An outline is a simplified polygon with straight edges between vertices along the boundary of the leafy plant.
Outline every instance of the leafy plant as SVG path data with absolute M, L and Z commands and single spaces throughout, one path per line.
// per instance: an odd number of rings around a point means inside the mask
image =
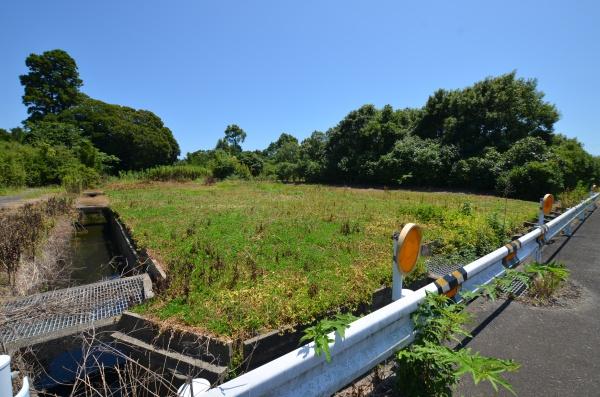
M 527 273 L 532 280 L 529 290 L 529 295 L 534 298 L 545 300 L 551 297 L 563 284 L 568 278 L 571 272 L 562 264 L 555 262 L 551 262 L 546 264 L 533 263 L 525 267 L 525 273 Z
M 345 338 L 345 331 L 349 326 L 351 322 L 355 321 L 358 318 L 350 313 L 345 314 L 336 314 L 334 319 L 326 319 L 322 320 L 315 325 L 307 328 L 304 330 L 304 334 L 300 340 L 300 343 L 307 341 L 313 341 L 315 345 L 315 352 L 318 357 L 325 352 L 326 361 L 331 362 L 331 357 L 329 349 L 329 344 L 334 341 L 328 336 L 331 332 L 335 331 L 341 338 Z
M 416 396 L 451 396 L 453 388 L 463 375 L 470 374 L 475 384 L 485 381 L 490 383 L 497 392 L 500 385 L 514 394 L 512 387 L 501 375 L 505 372 L 517 371 L 520 365 L 512 360 L 503 360 L 495 358 L 482 356 L 477 352 L 473 353 L 470 349 L 463 349 L 453 350 L 446 345 L 453 340 L 457 341 L 457 336 L 470 336 L 463 327 L 470 316 L 464 311 L 465 303 L 451 304 L 450 298 L 444 295 L 428 294 L 425 300 L 412 316 L 417 334 L 414 343 L 397 353 L 396 386 L 403 395 Z
M 506 272 L 504 276 L 496 279 L 494 283 L 497 289 L 501 291 L 506 291 L 510 289 L 511 284 L 515 281 L 519 281 L 527 287 L 529 287 L 531 282 L 531 278 L 528 273 L 519 271 L 515 269 L 506 269 Z
M 469 301 L 481 296 L 489 299 L 494 302 L 498 296 L 498 285 L 495 280 L 487 284 L 480 285 L 477 292 L 467 291 L 461 291 L 461 297 L 467 301 Z

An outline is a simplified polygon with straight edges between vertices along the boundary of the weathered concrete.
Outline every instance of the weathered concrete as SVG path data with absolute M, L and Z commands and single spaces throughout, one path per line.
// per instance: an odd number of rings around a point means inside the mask
M 313 323 L 295 329 L 281 330 L 277 330 L 263 334 L 257 336 L 246 340 L 242 344 L 243 354 L 245 362 L 244 370 L 251 370 L 295 349 L 299 347 L 301 338 L 305 329 L 315 324 Z M 391 288 L 387 287 L 382 287 L 373 293 L 372 300 L 370 304 L 361 305 L 355 313 L 362 314 L 374 311 L 390 303 L 391 301 Z
M 519 371 L 506 376 L 519 396 L 594 396 L 600 393 L 600 211 L 595 211 L 570 238 L 565 236 L 556 238 L 544 253 L 544 260 L 553 259 L 566 264 L 571 271 L 571 279 L 580 291 L 581 297 L 568 301 L 564 307 L 535 307 L 512 301 L 486 302 L 482 300 L 475 301 L 469 308 L 476 318 L 473 340 L 464 340 L 465 346 L 486 355 L 515 360 L 523 365 Z M 466 381 L 458 389 L 456 395 L 487 396 L 495 394 L 490 387 L 474 387 L 470 381 Z M 500 395 L 512 395 L 501 391 Z
M 165 328 L 161 329 L 160 325 L 138 314 L 130 312 L 124 312 L 121 317 L 118 324 L 118 330 L 122 333 L 137 339 L 146 344 L 151 345 L 159 349 L 180 353 L 184 355 L 221 366 L 225 366 L 229 365 L 233 352 L 233 346 L 232 342 L 218 339 L 182 330 Z
M 162 289 L 166 282 L 166 273 L 160 264 L 156 260 L 152 258 L 143 250 L 138 250 L 135 245 L 128 230 L 124 226 L 118 219 L 117 215 L 108 208 L 106 216 L 110 224 L 111 230 L 118 248 L 126 260 L 129 266 L 133 267 L 142 266 L 144 271 L 149 274 L 158 289 Z
M 228 368 L 224 366 L 215 365 L 193 357 L 169 350 L 161 349 L 131 336 L 117 331 L 111 335 L 116 344 L 117 348 L 122 351 L 130 358 L 135 360 L 140 364 L 154 371 L 163 375 L 165 381 L 169 383 L 181 383 L 188 375 L 194 378 L 206 378 L 212 383 L 220 381 L 226 376 Z

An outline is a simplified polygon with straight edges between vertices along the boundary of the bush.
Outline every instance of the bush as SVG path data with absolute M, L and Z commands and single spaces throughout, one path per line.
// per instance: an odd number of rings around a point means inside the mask
M 501 156 L 494 148 L 488 148 L 482 157 L 473 157 L 466 159 L 459 160 L 453 164 L 450 175 L 451 181 L 458 186 L 477 189 L 490 190 L 494 189 L 497 179 L 501 172 Z
M 17 187 L 24 186 L 27 181 L 27 173 L 24 165 L 24 161 L 27 156 L 24 152 L 24 147 L 18 144 L 5 143 L 1 142 L 0 145 L 0 187 Z
M 61 183 L 67 192 L 78 193 L 85 189 L 96 186 L 100 181 L 100 175 L 93 169 L 80 164 L 64 168 L 61 178 Z
M 264 161 L 258 153 L 252 152 L 242 152 L 239 156 L 239 161 L 248 168 L 251 175 L 255 177 L 259 175 L 262 171 L 264 166 Z
M 500 178 L 496 189 L 501 192 L 504 191 L 513 196 L 531 200 L 537 200 L 545 194 L 550 193 L 556 194 L 563 189 L 563 174 L 555 162 L 542 162 L 534 161 L 521 166 L 514 167 L 506 174 Z
M 236 157 L 232 156 L 221 150 L 216 150 L 214 158 L 211 165 L 212 171 L 213 176 L 219 179 L 224 179 L 234 174 L 236 169 L 239 165 L 239 162 Z
M 206 168 L 192 165 L 173 165 L 171 166 L 159 166 L 146 170 L 143 174 L 143 178 L 147 180 L 158 181 L 190 181 L 205 177 L 210 175 L 210 172 Z
M 290 181 L 296 179 L 297 172 L 297 168 L 296 164 L 288 162 L 277 163 L 276 170 L 276 174 L 278 179 L 285 182 Z

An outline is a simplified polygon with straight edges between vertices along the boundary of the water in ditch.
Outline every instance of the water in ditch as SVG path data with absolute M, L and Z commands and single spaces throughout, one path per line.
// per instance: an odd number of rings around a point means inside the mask
M 111 225 L 109 212 L 103 210 L 89 213 L 81 213 L 77 224 L 76 231 L 72 237 L 70 247 L 70 254 L 71 268 L 69 285 L 74 286 L 85 285 L 109 279 L 117 278 L 129 275 L 125 270 L 125 262 L 122 258 Z M 122 357 L 106 352 L 94 346 L 90 348 L 90 356 L 83 357 L 83 343 L 80 348 L 68 349 L 49 360 L 44 369 L 46 373 L 38 378 L 35 385 L 40 392 L 40 396 L 63 396 L 77 395 L 82 390 L 74 390 L 73 385 L 77 373 L 82 367 L 89 367 L 90 380 L 100 376 L 93 368 L 100 366 L 106 369 L 102 377 L 102 381 L 113 383 L 118 380 L 113 369 L 121 365 Z M 110 395 L 121 396 L 119 390 L 112 387 Z M 98 383 L 97 379 L 93 382 Z
M 71 258 L 72 264 L 71 279 L 73 285 L 83 285 L 114 278 L 122 276 L 123 270 L 123 265 L 120 254 L 117 250 L 111 231 L 110 225 L 106 217 L 101 211 L 97 213 L 82 214 L 77 230 L 71 241 Z

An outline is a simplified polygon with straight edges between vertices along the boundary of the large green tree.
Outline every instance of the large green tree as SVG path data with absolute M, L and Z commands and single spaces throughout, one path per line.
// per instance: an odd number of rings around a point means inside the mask
M 498 77 L 488 78 L 462 90 L 438 90 L 428 100 L 423 109 L 422 116 L 417 124 L 414 132 L 424 138 L 439 139 L 441 143 L 458 145 L 462 155 L 467 157 L 481 153 L 485 147 L 495 147 L 500 151 L 505 151 L 516 141 L 529 136 L 539 137 L 549 143 L 552 136 L 554 123 L 558 121 L 559 115 L 555 106 L 543 100 L 544 94 L 538 90 L 536 80 L 517 78 L 516 73 L 512 72 Z
M 242 150 L 241 145 L 245 140 L 246 136 L 246 132 L 236 124 L 232 124 L 227 126 L 224 133 L 225 135 L 225 141 L 229 146 L 234 153 L 240 153 Z
M 327 156 L 325 171 L 327 179 L 337 182 L 373 182 L 378 162 L 382 156 L 393 150 L 395 143 L 409 133 L 418 110 L 399 110 L 395 111 L 388 105 L 379 111 L 372 105 L 365 105 L 360 108 L 351 112 L 341 121 L 327 132 L 328 137 L 326 150 Z
M 79 89 L 83 84 L 80 78 L 75 60 L 66 52 L 58 48 L 41 54 L 30 54 L 26 59 L 26 65 L 29 69 L 29 73 L 20 76 L 20 81 L 24 88 L 23 102 L 27 108 L 30 121 L 40 120 L 48 115 L 56 115 L 76 104 L 79 96 Z
M 115 156 L 121 160 L 116 169 L 121 170 L 137 170 L 152 167 L 158 165 L 172 164 L 177 158 L 180 152 L 179 146 L 172 133 L 154 113 L 146 110 L 138 110 L 128 107 L 110 104 L 81 95 L 80 103 L 59 114 L 59 120 L 76 125 L 82 132 L 83 136 L 89 138 L 94 145 L 103 152 Z

